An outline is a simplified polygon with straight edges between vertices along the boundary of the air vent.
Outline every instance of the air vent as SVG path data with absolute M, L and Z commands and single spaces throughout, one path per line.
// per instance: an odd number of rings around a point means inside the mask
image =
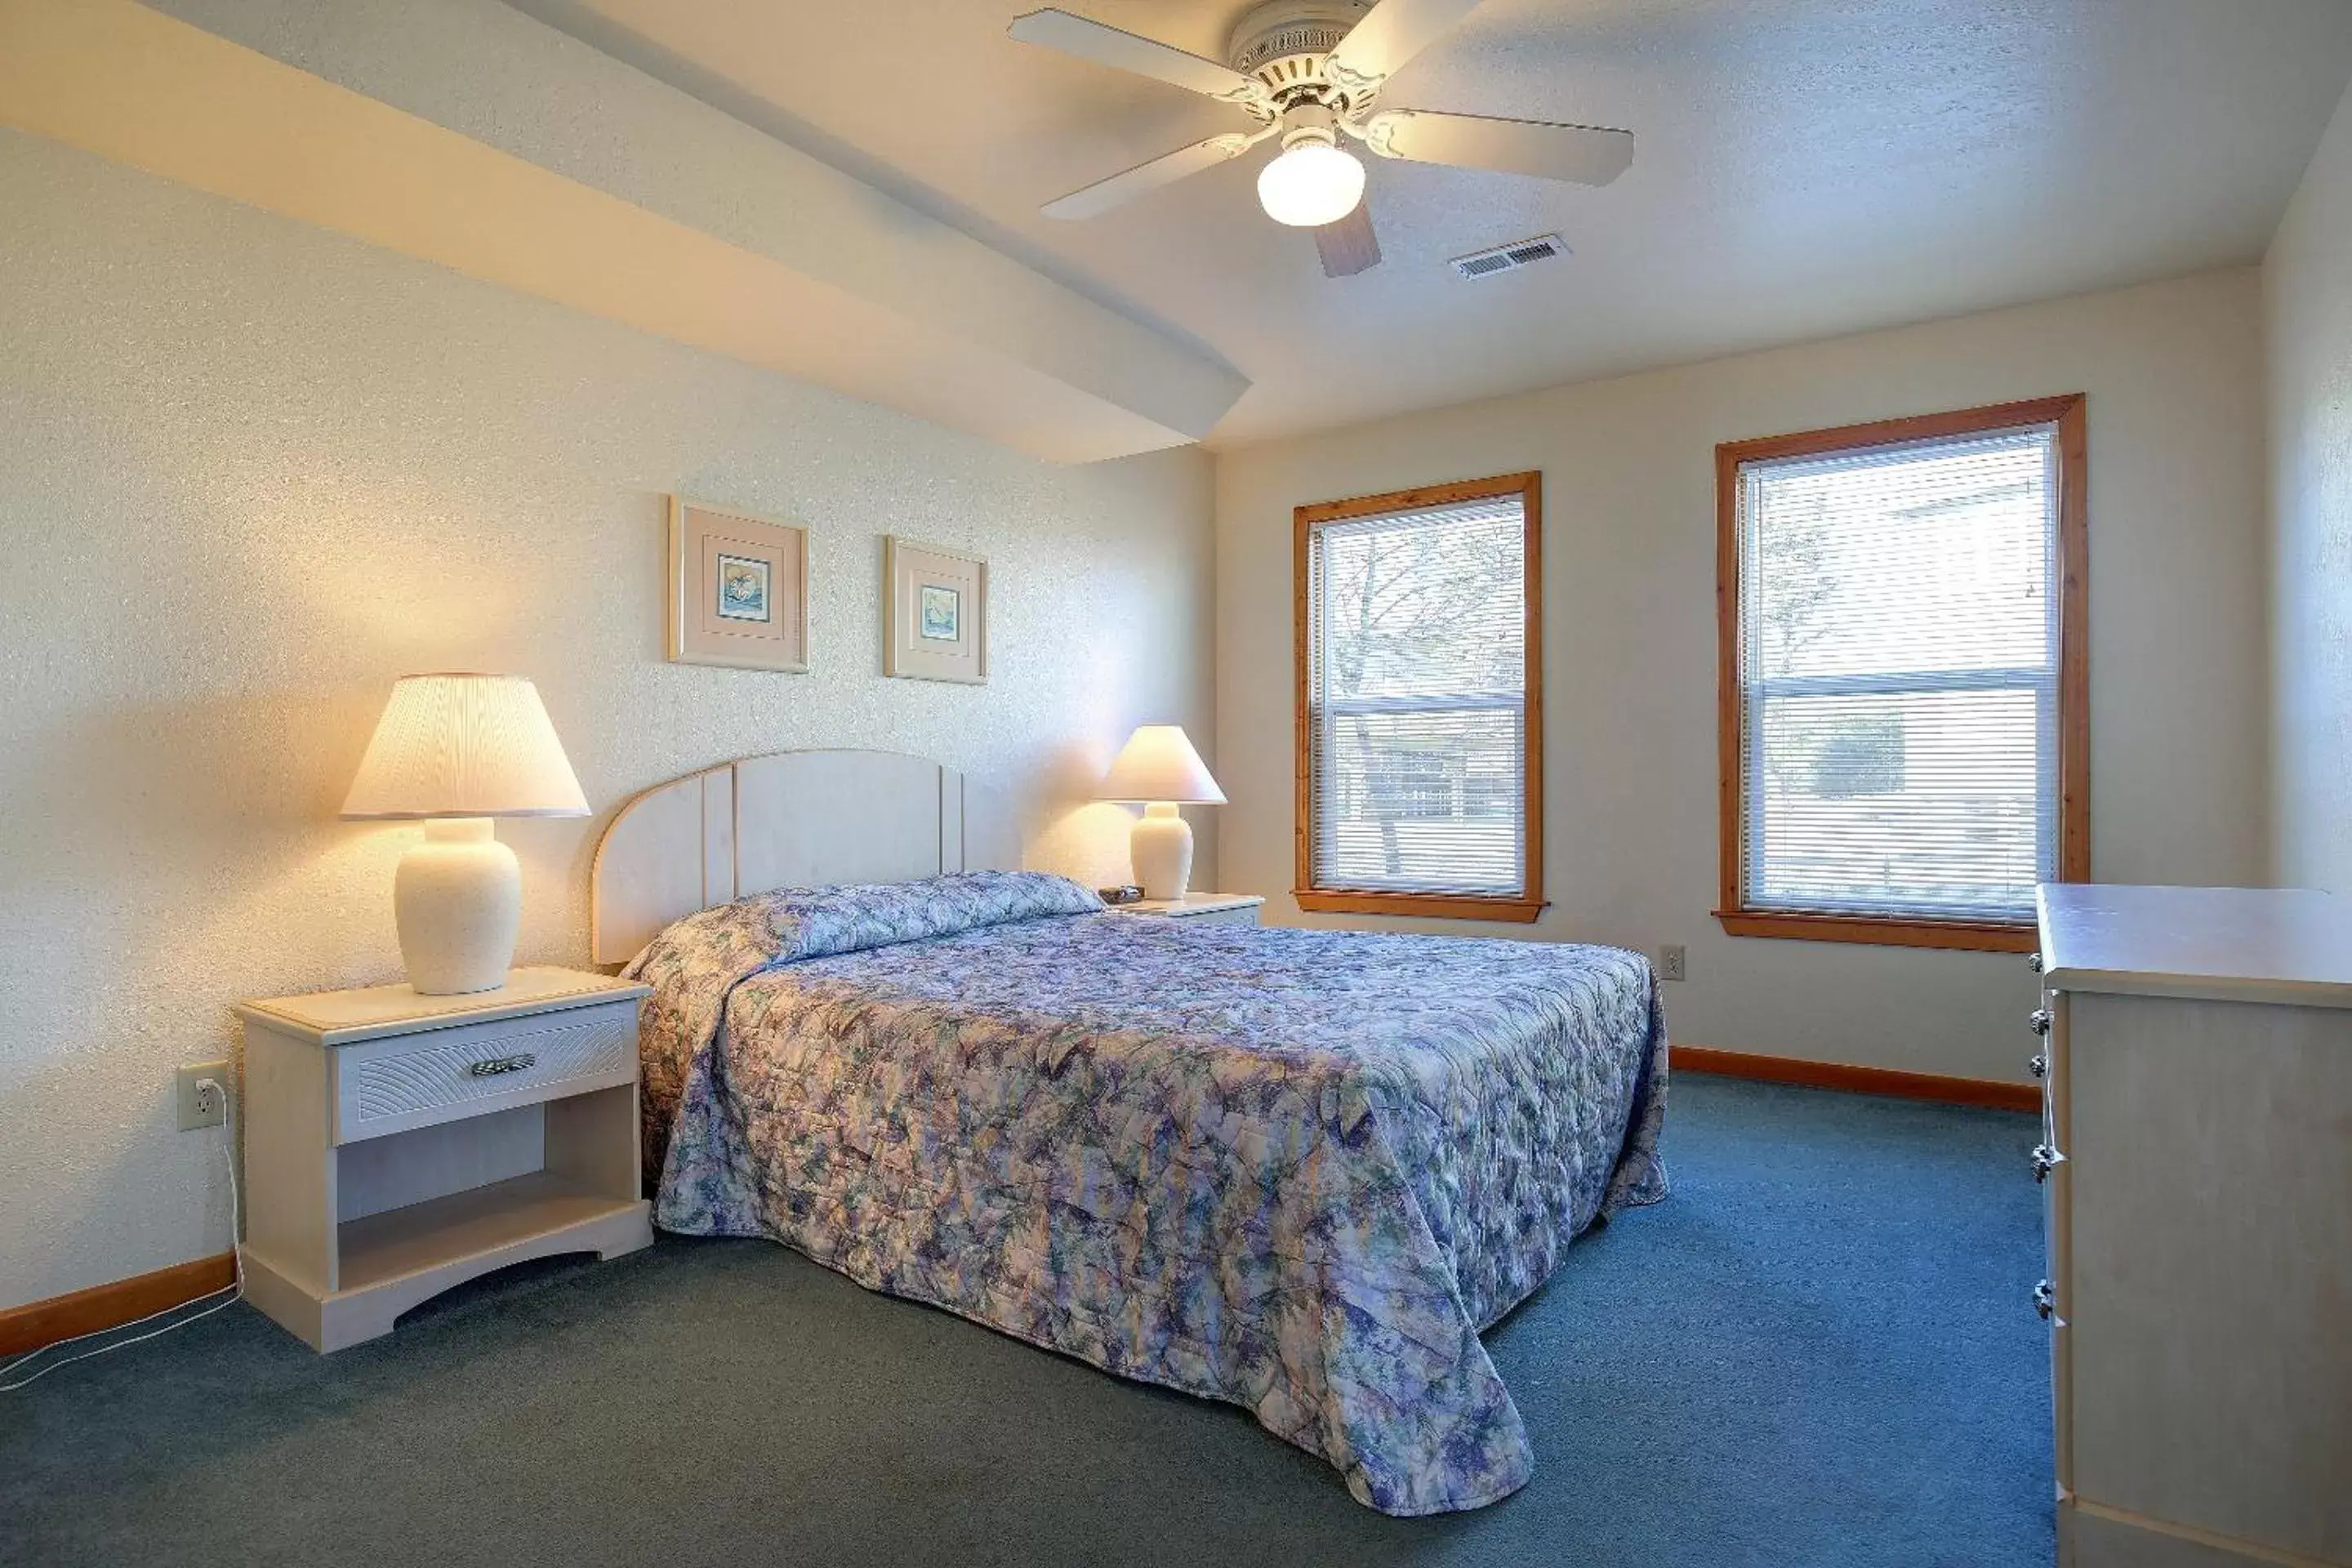
M 1558 234 L 1550 234 L 1515 242 L 1454 258 L 1450 264 L 1465 279 L 1479 279 L 1569 254 L 1569 248 Z

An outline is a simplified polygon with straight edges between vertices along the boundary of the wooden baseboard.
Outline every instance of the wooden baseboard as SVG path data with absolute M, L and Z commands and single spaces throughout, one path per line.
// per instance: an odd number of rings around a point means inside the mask
M 1751 1054 L 1675 1044 L 1669 1047 L 1670 1070 L 1681 1070 L 1831 1089 L 2025 1111 L 2039 1110 L 2042 1096 L 2038 1086 Z
M 228 1287 L 234 1280 L 234 1257 L 226 1253 L 0 1311 L 0 1357 L 19 1354 L 58 1340 L 112 1328 Z M 2035 1086 L 1766 1056 L 1674 1044 L 1668 1055 L 1672 1069 L 1839 1090 L 2029 1111 L 2038 1110 L 2042 1095 Z
M 114 1328 L 229 1287 L 235 1280 L 235 1256 L 227 1253 L 194 1260 L 117 1281 L 0 1310 L 0 1357 L 20 1354 L 60 1340 Z

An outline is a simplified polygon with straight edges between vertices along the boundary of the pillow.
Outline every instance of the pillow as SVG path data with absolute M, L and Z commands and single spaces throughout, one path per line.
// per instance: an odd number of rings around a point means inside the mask
M 1066 877 L 1043 872 L 980 871 L 950 874 L 906 882 L 781 889 L 741 900 L 746 911 L 765 923 L 771 963 L 782 963 L 956 934 L 966 931 L 1039 918 L 1095 912 L 1104 908 L 1098 895 Z
M 669 925 L 623 972 L 624 977 L 664 983 L 664 977 L 723 991 L 739 979 L 793 962 L 954 934 L 970 930 L 1039 918 L 1097 912 L 1104 908 L 1097 894 L 1065 877 L 1041 872 L 973 871 L 898 883 L 780 889 L 696 912 Z

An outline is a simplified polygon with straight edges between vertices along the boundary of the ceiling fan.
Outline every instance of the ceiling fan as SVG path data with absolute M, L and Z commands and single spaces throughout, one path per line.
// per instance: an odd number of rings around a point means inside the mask
M 1327 275 L 1347 276 L 1377 265 L 1381 255 L 1363 201 L 1364 165 L 1340 144 L 1343 134 L 1383 157 L 1527 174 L 1592 185 L 1607 184 L 1631 164 L 1633 135 L 1622 130 L 1374 106 L 1385 80 L 1475 9 L 1481 0 L 1269 0 L 1244 15 L 1229 43 L 1230 67 L 1057 8 L 1021 15 L 1007 29 L 1013 38 L 1171 83 L 1234 105 L 1257 122 L 1254 129 L 1215 135 L 1066 195 L 1041 209 L 1050 218 L 1091 217 L 1159 187 L 1231 159 L 1276 135 L 1283 150 L 1260 172 L 1257 192 L 1265 213 L 1279 223 L 1313 229 Z

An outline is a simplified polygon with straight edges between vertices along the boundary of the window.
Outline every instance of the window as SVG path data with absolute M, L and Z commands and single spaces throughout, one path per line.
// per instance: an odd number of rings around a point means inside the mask
M 1733 934 L 2021 951 L 2032 945 L 2035 882 L 2088 878 L 2084 400 L 2070 396 L 1718 447 L 1722 925 Z
M 1540 910 L 1539 475 L 1528 473 L 1298 508 L 1296 511 L 1298 785 L 1297 900 L 1307 910 L 1533 921 Z

